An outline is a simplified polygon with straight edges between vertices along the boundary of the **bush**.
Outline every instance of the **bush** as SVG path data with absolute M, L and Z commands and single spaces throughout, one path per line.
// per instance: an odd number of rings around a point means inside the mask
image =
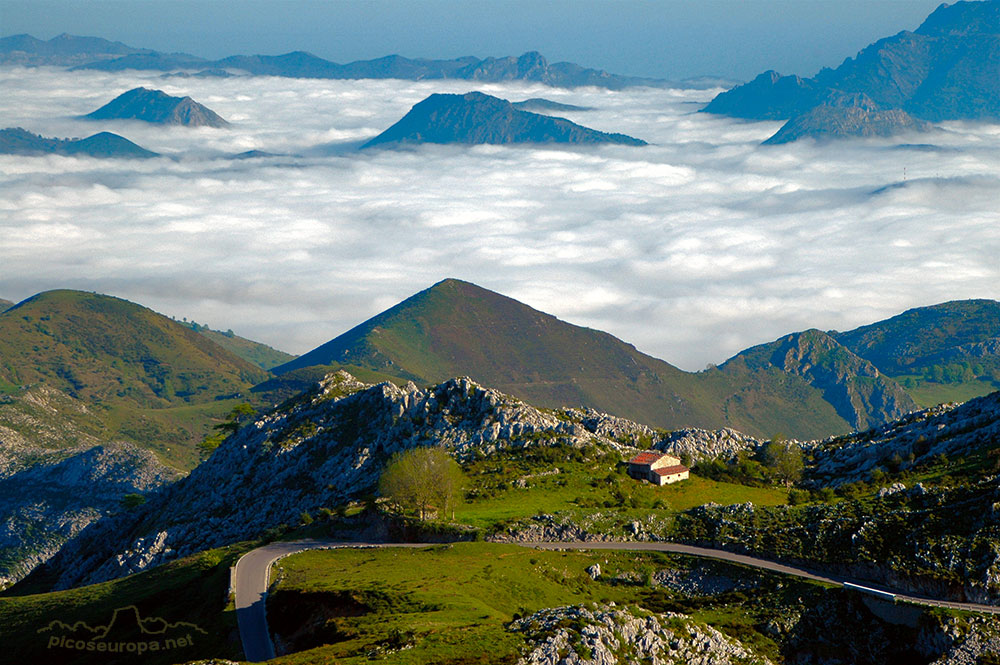
M 807 502 L 810 496 L 808 491 L 797 489 L 791 489 L 788 494 L 788 505 L 799 505 Z

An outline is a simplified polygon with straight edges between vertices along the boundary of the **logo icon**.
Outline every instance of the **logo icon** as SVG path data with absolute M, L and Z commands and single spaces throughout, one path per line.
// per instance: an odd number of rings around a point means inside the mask
M 142 618 L 137 605 L 116 608 L 108 624 L 92 626 L 82 621 L 69 624 L 59 620 L 54 620 L 36 632 L 47 639 L 47 648 L 115 654 L 133 654 L 138 655 L 165 650 L 192 647 L 198 635 L 208 635 L 205 631 L 195 624 L 187 622 L 170 622 L 158 617 Z

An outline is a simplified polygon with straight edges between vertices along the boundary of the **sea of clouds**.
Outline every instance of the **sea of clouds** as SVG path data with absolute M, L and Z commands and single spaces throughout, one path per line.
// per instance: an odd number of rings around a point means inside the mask
M 577 324 L 607 331 L 685 369 L 696 370 L 783 334 L 812 327 L 845 330 L 919 306 L 956 299 L 1000 297 L 1000 126 L 952 123 L 935 132 L 898 139 L 760 146 L 781 123 L 739 121 L 696 113 L 718 90 L 560 90 L 524 83 L 478 85 L 463 81 L 323 81 L 263 77 L 165 78 L 157 73 L 68 72 L 54 68 L 0 68 L 0 127 L 18 126 L 46 136 L 82 137 L 107 129 L 168 157 L 150 160 L 0 156 L 0 297 L 17 300 L 54 287 L 84 289 L 121 296 L 178 318 L 184 317 L 301 354 L 446 276 L 466 279 Z M 475 90 L 514 100 L 541 97 L 594 109 L 560 114 L 589 127 L 637 136 L 652 145 L 571 148 L 428 146 L 402 151 L 356 151 L 430 93 Z M 93 122 L 77 119 L 139 84 L 196 99 L 232 122 L 230 129 L 167 127 L 120 121 Z M 252 149 L 278 153 L 279 157 L 235 161 L 228 156 Z

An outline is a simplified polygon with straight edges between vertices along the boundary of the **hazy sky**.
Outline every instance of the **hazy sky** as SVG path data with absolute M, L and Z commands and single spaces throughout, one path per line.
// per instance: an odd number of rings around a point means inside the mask
M 0 0 L 0 35 L 28 33 L 45 40 L 63 32 L 104 37 L 136 46 L 213 57 L 242 53 L 274 54 L 303 49 L 342 63 L 397 53 L 410 57 L 504 56 L 537 49 L 552 61 L 565 60 L 618 73 L 667 78 L 710 75 L 747 79 L 766 69 L 812 76 L 821 66 L 835 66 L 878 38 L 915 28 L 939 4 L 938 0 L 640 0 L 350 0 Z

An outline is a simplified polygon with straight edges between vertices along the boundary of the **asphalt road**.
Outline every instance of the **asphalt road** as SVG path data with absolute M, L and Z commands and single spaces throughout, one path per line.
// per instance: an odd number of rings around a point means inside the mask
M 435 543 L 367 543 L 332 541 L 303 540 L 271 543 L 248 553 L 238 560 L 235 572 L 235 587 L 237 618 L 246 661 L 261 662 L 275 657 L 274 649 L 267 626 L 265 602 L 268 588 L 270 567 L 279 558 L 310 549 L 358 548 L 373 547 L 385 548 L 392 547 L 420 548 L 433 546 Z M 806 569 L 721 550 L 661 542 L 528 542 L 519 544 L 525 547 L 553 550 L 587 550 L 652 551 L 681 554 L 719 560 L 840 586 L 849 583 L 867 590 L 896 595 L 896 600 L 923 605 L 995 614 L 1000 614 L 1000 607 L 970 603 L 962 603 L 900 593 L 889 589 L 874 587 L 861 581 L 839 576 L 827 576 Z

